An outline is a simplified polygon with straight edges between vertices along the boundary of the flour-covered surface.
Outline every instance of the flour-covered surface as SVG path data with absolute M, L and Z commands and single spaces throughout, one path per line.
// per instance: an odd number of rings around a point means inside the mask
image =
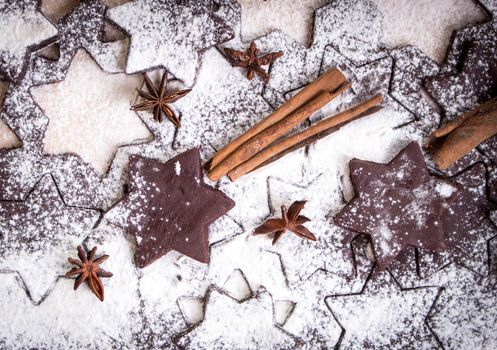
M 198 79 L 194 89 L 187 95 L 176 102 L 175 106 L 181 115 L 182 127 L 178 129 L 175 139 L 174 146 L 180 150 L 184 150 L 196 146 L 200 146 L 203 158 L 207 159 L 213 155 L 215 149 L 219 149 L 234 137 L 240 135 L 256 122 L 271 112 L 271 108 L 260 94 L 261 83 L 258 78 L 250 81 L 246 78 L 246 72 L 239 68 L 231 67 L 230 63 L 216 50 L 209 50 L 204 56 L 204 64 L 200 70 Z
M 280 254 L 289 284 L 293 287 L 302 283 L 319 269 L 325 270 L 343 276 L 351 276 L 354 268 L 352 255 L 347 246 L 342 244 L 341 239 L 345 235 L 345 230 L 333 224 L 329 214 L 335 208 L 341 204 L 340 185 L 338 174 L 330 172 L 321 175 L 307 183 L 308 179 L 299 181 L 298 184 L 289 184 L 277 178 L 268 177 L 268 188 L 269 204 L 273 215 L 280 217 L 280 207 L 284 204 L 287 208 L 295 201 L 303 200 L 307 201 L 302 214 L 311 220 L 305 225 L 316 237 L 317 241 L 310 241 L 297 236 L 289 231 L 283 235 L 276 245 L 271 246 L 271 237 L 266 237 L 264 244 L 265 249 Z M 325 249 L 326 255 L 321 254 Z M 315 194 L 310 196 L 310 192 Z
M 294 1 L 282 7 L 281 2 L 277 0 L 273 0 L 261 2 L 252 0 L 240 0 L 242 11 L 242 37 L 247 41 L 251 40 L 275 30 L 279 30 L 286 33 L 296 40 L 304 45 L 308 44 L 312 37 L 312 33 L 314 17 L 314 10 L 326 4 L 326 0 Z M 278 16 L 273 15 L 278 12 Z
M 307 349 L 361 347 L 465 348 L 477 343 L 490 349 L 496 348 L 495 313 L 496 238 L 497 231 L 487 218 L 495 208 L 485 197 L 497 202 L 497 169 L 493 143 L 485 144 L 444 173 L 461 191 L 454 208 L 449 252 L 436 259 L 408 246 L 389 266 L 381 279 L 369 275 L 375 260 L 373 245 L 362 234 L 347 245 L 341 243 L 344 233 L 330 220 L 357 194 L 350 179 L 349 163 L 353 158 L 385 164 L 413 140 L 423 145 L 427 135 L 445 121 L 473 106 L 476 95 L 483 102 L 494 90 L 495 0 L 468 1 L 451 0 L 408 2 L 388 0 L 288 1 L 266 1 L 256 17 L 236 0 L 205 1 L 196 13 L 188 0 L 152 9 L 160 1 L 94 0 L 73 1 L 45 0 L 34 11 L 58 36 L 34 46 L 30 45 L 19 81 L 9 82 L 0 118 L 6 127 L 0 130 L 0 138 L 17 135 L 17 143 L 0 149 L 0 200 L 21 207 L 42 178 L 53 178 L 61 195 L 44 213 L 94 207 L 106 212 L 130 191 L 129 160 L 132 156 L 149 158 L 164 163 L 195 145 L 201 146 L 202 163 L 216 151 L 294 95 L 300 88 L 331 67 L 341 68 L 353 87 L 306 121 L 305 127 L 380 92 L 385 96 L 381 111 L 353 122 L 314 144 L 290 154 L 237 180 L 204 181 L 233 199 L 237 205 L 208 228 L 209 264 L 203 264 L 173 250 L 145 268 L 137 268 L 134 256 L 138 249 L 134 235 L 103 218 L 83 233 L 75 232 L 86 221 L 71 216 L 72 227 L 60 225 L 65 237 L 47 229 L 52 243 L 78 236 L 64 249 L 33 251 L 44 259 L 0 273 L 0 348 L 176 349 L 177 345 L 226 349 L 249 347 L 294 348 L 299 345 Z M 79 108 L 65 99 L 71 89 L 64 88 L 57 103 L 45 96 L 45 104 L 66 108 L 75 119 L 63 132 L 71 135 L 88 121 L 97 101 L 113 115 L 119 114 L 117 127 L 102 127 L 103 120 L 94 123 L 94 132 L 83 132 L 79 140 L 82 148 L 114 149 L 106 158 L 106 170 L 99 172 L 79 154 L 46 154 L 44 147 L 52 116 L 35 102 L 30 92 L 57 82 L 66 84 L 71 81 L 85 106 Z M 178 131 L 171 123 L 157 123 L 149 112 L 129 112 L 142 78 L 121 73 L 126 69 L 145 70 L 156 84 L 164 71 L 163 66 L 170 70 L 168 86 L 172 91 L 193 87 L 191 94 L 172 105 L 184 124 Z M 72 280 L 59 277 L 72 267 L 66 260 L 82 242 L 88 250 L 97 245 L 100 253 L 111 255 L 103 267 L 115 274 L 104 282 L 106 301 L 101 303 L 84 284 L 74 293 Z M 303 214 L 313 219 L 307 224 L 319 240 L 313 244 L 287 232 L 274 247 L 268 237 L 250 235 L 256 227 L 296 199 L 308 199 Z M 222 55 L 223 46 L 245 50 L 253 38 L 263 53 L 282 50 L 285 54 L 268 67 L 271 79 L 265 86 L 258 80 L 249 83 L 242 69 L 232 67 Z M 87 79 L 84 68 L 74 81 L 68 73 L 77 50 L 85 49 L 99 74 L 113 74 L 105 84 L 93 88 L 77 83 Z M 124 135 L 133 141 L 137 131 L 120 116 L 131 116 L 149 136 L 136 142 L 110 145 L 117 135 Z M 186 166 L 172 162 L 169 175 L 185 174 Z M 10 236 L 9 250 L 23 246 L 24 241 Z M 438 89 L 426 93 L 432 79 L 445 82 Z M 155 201 L 145 197 L 134 203 L 141 209 Z M 19 48 L 40 33 L 24 33 Z M 102 93 L 105 87 L 114 92 L 92 102 L 88 99 Z M 425 157 L 431 175 L 444 178 Z M 429 57 L 444 57 L 444 47 L 449 47 L 446 64 Z M 68 139 L 55 137 L 52 144 L 63 145 Z M 179 202 L 167 202 L 171 209 L 184 208 Z M 107 134 L 109 139 L 97 143 L 97 135 Z M 130 94 L 116 96 L 120 85 Z M 18 258 L 26 260 L 28 255 L 19 248 Z M 447 195 L 449 187 L 441 186 L 439 193 Z M 462 29 L 449 40 L 452 28 Z M 486 14 L 487 22 L 482 24 L 481 12 Z M 486 187 L 484 166 L 489 174 Z
M 184 1 L 179 3 L 174 1 L 140 0 L 112 8 L 108 13 L 109 19 L 125 30 L 131 36 L 131 40 L 126 68 L 126 73 L 134 73 L 161 66 L 166 68 L 189 86 L 194 83 L 203 52 L 210 47 L 228 40 L 233 36 L 231 29 L 224 21 L 215 14 L 212 1 L 207 1 L 200 3 L 193 1 Z

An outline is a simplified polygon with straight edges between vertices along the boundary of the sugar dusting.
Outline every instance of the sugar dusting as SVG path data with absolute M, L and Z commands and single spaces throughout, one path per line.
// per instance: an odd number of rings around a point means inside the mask
M 338 252 L 324 259 L 299 238 L 288 232 L 279 245 L 273 248 L 267 237 L 255 238 L 248 234 L 279 206 L 304 195 L 312 200 L 304 213 L 313 219 L 312 229 L 322 236 L 330 231 L 323 217 L 339 210 L 354 194 L 349 177 L 348 161 L 355 157 L 380 162 L 388 162 L 410 139 L 421 140 L 420 130 L 397 128 L 412 117 L 389 101 L 383 110 L 374 115 L 356 121 L 308 148 L 294 153 L 233 183 L 224 179 L 217 185 L 237 202 L 237 207 L 226 217 L 210 227 L 212 247 L 211 264 L 203 265 L 174 253 L 169 254 L 142 271 L 136 271 L 133 259 L 134 247 L 115 226 L 108 226 L 104 220 L 86 243 L 99 245 L 99 252 L 112 255 L 104 267 L 116 275 L 105 281 L 106 299 L 102 304 L 83 285 L 77 293 L 72 292 L 72 281 L 63 279 L 51 284 L 41 304 L 34 307 L 23 289 L 26 283 L 12 273 L 2 273 L 0 311 L 7 316 L 0 321 L 0 347 L 83 348 L 171 347 L 171 336 L 188 331 L 193 324 L 202 322 L 181 339 L 195 347 L 212 348 L 213 344 L 223 348 L 267 346 L 282 339 L 285 346 L 293 345 L 292 339 L 274 327 L 273 307 L 281 306 L 277 320 L 292 334 L 306 341 L 308 349 L 317 344 L 332 348 L 340 338 L 341 328 L 334 318 L 334 314 L 346 331 L 342 346 L 361 347 L 361 340 L 394 346 L 418 344 L 422 346 L 436 346 L 421 320 L 426 316 L 436 288 L 402 292 L 394 284 L 391 288 L 384 284 L 358 296 L 344 307 L 342 294 L 359 293 L 366 280 L 368 268 L 360 268 L 360 274 L 352 283 L 345 277 L 315 269 L 324 268 L 343 273 L 350 266 Z M 242 71 L 228 66 L 214 49 L 206 54 L 203 69 L 204 80 L 200 79 L 191 94 L 191 102 L 179 106 L 184 124 L 174 145 L 186 148 L 199 143 L 204 147 L 204 160 L 214 152 L 212 146 L 219 147 L 240 133 L 239 123 L 257 121 L 271 110 L 260 97 L 260 85 L 247 83 Z M 84 191 L 103 207 L 108 207 L 120 197 L 127 179 L 126 163 L 130 154 L 138 154 L 166 161 L 180 151 L 173 148 L 174 128 L 153 122 L 148 113 L 139 113 L 156 137 L 151 143 L 121 147 L 101 186 L 75 158 L 41 158 L 30 149 L 9 153 L 7 164 L 0 171 L 15 170 L 11 179 L 20 182 L 22 190 L 10 184 L 0 190 L 18 199 L 33 186 L 27 185 L 43 172 L 51 171 L 63 181 L 71 194 L 68 199 L 79 200 Z M 291 80 L 293 89 L 312 79 L 318 72 L 324 46 L 331 43 L 350 59 L 367 60 L 377 56 L 368 56 L 381 30 L 367 1 L 354 0 L 335 3 L 319 11 L 318 28 L 312 51 L 297 45 L 294 59 L 280 61 L 272 72 L 279 93 L 288 96 L 285 81 Z M 470 340 L 491 342 L 495 313 L 482 311 L 491 308 L 492 297 L 486 299 L 476 291 L 469 308 L 472 321 L 463 317 L 466 303 L 463 295 L 443 305 L 434 326 L 438 337 L 447 348 Z M 350 70 L 359 91 L 374 74 L 389 68 L 383 63 L 371 68 L 371 75 L 361 75 L 359 70 Z M 273 297 L 255 298 L 241 304 L 223 293 L 236 293 L 238 299 L 264 286 Z M 206 302 L 207 312 L 204 318 L 202 301 L 211 282 L 226 290 Z M 358 96 L 350 95 L 337 105 L 328 106 L 327 113 L 368 95 L 369 91 L 361 90 Z M 450 275 L 449 283 L 434 281 L 430 285 L 444 286 L 449 294 L 463 275 L 455 273 Z M 30 119 L 17 118 L 27 135 L 44 124 Z M 265 50 L 280 50 L 283 35 L 278 34 L 265 41 Z M 251 108 L 255 105 L 255 114 L 231 111 L 238 97 Z M 316 63 L 310 68 L 296 75 L 299 62 Z M 331 232 L 328 243 L 335 251 L 339 233 Z M 69 268 L 64 262 L 54 269 L 59 275 Z M 146 46 L 140 54 L 153 56 L 157 52 Z M 82 140 L 92 144 L 94 135 L 87 132 Z M 327 62 L 333 63 L 333 53 L 327 49 Z M 324 299 L 330 295 L 336 296 L 327 306 Z M 321 174 L 326 174 L 313 186 L 311 182 Z M 245 278 L 233 278 L 236 271 Z M 375 310 L 369 320 L 367 310 Z M 322 248 L 321 254 L 329 253 L 328 248 Z M 204 139 L 203 132 L 213 133 Z M 273 186 L 267 186 L 269 175 Z M 316 114 L 314 121 L 324 116 Z

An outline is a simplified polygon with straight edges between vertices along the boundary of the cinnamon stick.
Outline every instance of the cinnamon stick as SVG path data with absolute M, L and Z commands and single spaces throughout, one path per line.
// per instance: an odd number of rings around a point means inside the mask
M 348 82 L 340 86 L 337 91 L 329 92 L 322 92 L 316 97 L 306 104 L 302 106 L 294 112 L 263 130 L 241 145 L 224 159 L 208 173 L 208 177 L 215 182 L 235 167 L 249 159 L 260 151 L 304 121 L 313 114 L 339 95 L 350 86 Z
M 382 94 L 378 94 L 362 103 L 321 121 L 313 125 L 307 129 L 284 139 L 266 148 L 232 170 L 228 174 L 229 178 L 233 181 L 256 168 L 267 161 L 288 149 L 332 128 L 336 128 L 365 115 L 368 111 L 382 103 L 383 99 Z
M 425 147 L 432 150 L 432 157 L 437 167 L 442 170 L 446 169 L 481 143 L 497 133 L 497 96 L 474 109 L 463 114 L 443 127 L 435 131 L 431 134 Z
M 271 114 L 262 120 L 245 133 L 218 151 L 210 162 L 209 169 L 211 170 L 218 166 L 226 157 L 248 140 L 270 126 L 292 113 L 323 92 L 333 92 L 339 89 L 343 84 L 347 82 L 346 78 L 338 69 L 334 68 L 323 74 L 317 79 L 305 87 L 298 93 L 279 108 Z

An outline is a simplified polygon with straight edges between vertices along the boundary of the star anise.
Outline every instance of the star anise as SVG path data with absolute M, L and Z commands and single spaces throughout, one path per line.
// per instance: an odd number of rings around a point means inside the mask
M 113 274 L 100 268 L 100 264 L 109 258 L 109 255 L 103 255 L 100 257 L 95 259 L 95 254 L 98 247 L 94 247 L 90 252 L 86 253 L 82 246 L 78 246 L 77 249 L 80 260 L 69 257 L 68 260 L 71 264 L 78 266 L 73 268 L 64 275 L 67 277 L 78 275 L 73 286 L 75 291 L 87 279 L 90 288 L 95 295 L 102 301 L 104 300 L 104 287 L 100 277 L 112 277 Z
M 247 69 L 247 79 L 252 80 L 255 73 L 266 82 L 269 78 L 268 73 L 261 68 L 261 66 L 270 64 L 283 55 L 283 51 L 279 51 L 266 54 L 258 58 L 259 50 L 253 41 L 245 52 L 232 49 L 226 47 L 224 50 L 227 57 L 232 66 L 241 67 Z
M 169 105 L 183 97 L 191 91 L 191 89 L 182 90 L 166 94 L 167 88 L 167 71 L 165 71 L 163 75 L 159 86 L 156 88 L 148 76 L 144 73 L 145 82 L 148 92 L 138 89 L 137 89 L 139 96 L 145 100 L 131 107 L 132 110 L 141 111 L 153 110 L 154 119 L 160 123 L 164 120 L 164 114 L 176 127 L 180 127 L 180 121 Z
M 253 235 L 264 234 L 275 234 L 272 242 L 273 246 L 282 236 L 286 230 L 293 232 L 299 237 L 314 241 L 317 239 L 303 224 L 311 220 L 310 219 L 300 214 L 307 201 L 296 201 L 287 210 L 285 206 L 281 206 L 282 218 L 280 219 L 267 219 L 261 226 L 257 227 L 253 233 Z

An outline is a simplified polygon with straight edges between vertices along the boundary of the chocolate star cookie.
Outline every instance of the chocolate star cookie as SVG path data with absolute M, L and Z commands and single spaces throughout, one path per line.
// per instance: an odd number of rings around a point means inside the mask
M 200 154 L 198 149 L 192 149 L 173 158 L 164 164 L 154 160 L 136 156 L 131 157 L 129 166 L 130 192 L 106 214 L 107 219 L 118 226 L 129 230 L 135 235 L 137 244 L 136 259 L 137 265 L 142 268 L 150 264 L 170 251 L 175 250 L 198 261 L 205 263 L 209 262 L 209 249 L 208 226 L 228 211 L 234 206 L 234 202 L 221 192 L 205 184 L 202 175 Z
M 163 66 L 175 76 L 189 86 L 193 85 L 203 52 L 213 46 L 228 40 L 233 37 L 233 32 L 222 19 L 214 14 L 212 1 L 199 1 L 189 0 L 180 2 L 172 0 L 161 1 L 157 0 L 139 0 L 113 8 L 108 11 L 108 17 L 131 35 L 131 41 L 126 69 L 126 73 L 135 73 L 159 66 Z
M 406 247 L 413 246 L 433 251 L 439 251 L 445 248 L 445 237 L 442 219 L 449 205 L 454 201 L 459 189 L 456 184 L 430 176 L 426 167 L 422 153 L 417 143 L 413 142 L 404 149 L 388 164 L 381 164 L 353 159 L 350 163 L 351 177 L 353 185 L 356 190 L 356 195 L 335 218 L 335 223 L 340 226 L 361 233 L 370 234 L 373 244 L 377 263 L 380 270 L 385 269 Z M 344 242 L 351 242 L 358 234 L 350 233 L 343 238 Z

